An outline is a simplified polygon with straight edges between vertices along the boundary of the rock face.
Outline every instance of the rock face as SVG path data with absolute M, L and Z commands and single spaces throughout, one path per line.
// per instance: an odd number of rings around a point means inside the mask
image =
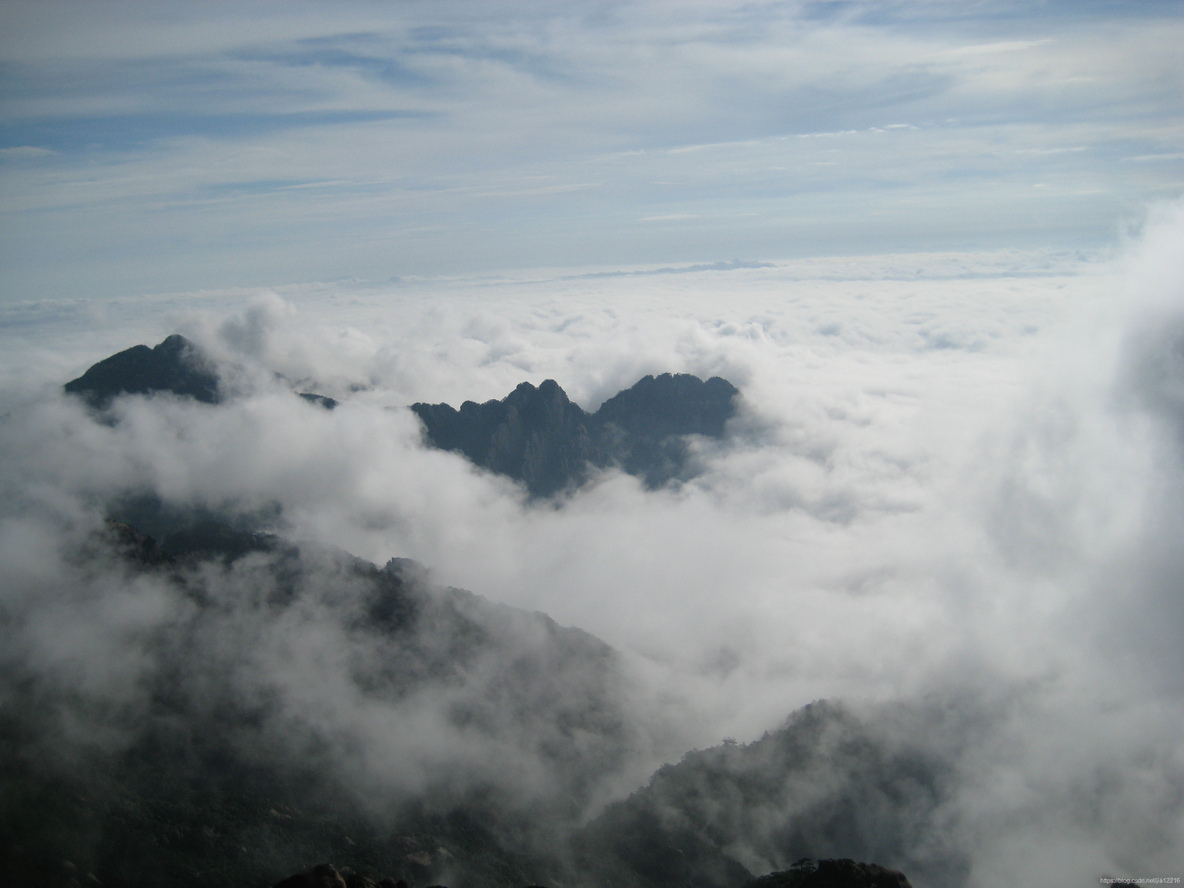
M 466 400 L 458 410 L 447 404 L 415 403 L 411 408 L 423 422 L 427 442 L 438 448 L 460 453 L 479 466 L 523 483 L 533 497 L 546 497 L 583 484 L 594 470 L 613 466 L 643 479 L 650 488 L 695 475 L 688 435 L 723 439 L 727 422 L 735 413 L 739 391 L 719 376 L 704 381 L 690 374 L 664 374 L 646 377 L 608 400 L 592 415 L 573 403 L 553 379 L 536 386 L 523 382 L 505 398 L 480 404 Z M 168 393 L 210 404 L 220 404 L 227 396 L 217 367 L 193 342 L 175 333 L 156 346 L 138 345 L 100 361 L 63 387 L 67 393 L 79 395 L 93 408 L 104 411 L 119 395 Z M 296 392 L 301 399 L 327 410 L 337 408 L 337 400 L 312 392 Z
M 685 436 L 698 435 L 718 439 L 724 438 L 726 422 L 735 414 L 738 391 L 732 384 L 719 377 L 712 377 L 705 382 L 689 374 L 663 374 L 657 377 L 646 376 L 633 386 L 606 401 L 593 417 L 609 441 L 612 460 L 628 473 L 642 477 L 651 488 L 684 474 L 690 455 Z
M 723 438 L 726 421 L 734 415 L 738 389 L 717 376 L 705 381 L 687 374 L 649 376 L 605 402 L 593 415 L 571 402 L 555 380 L 547 380 L 537 387 L 523 382 L 506 398 L 481 404 L 466 400 L 458 411 L 447 404 L 414 403 L 411 409 L 423 420 L 427 442 L 441 449 L 462 453 L 475 464 L 523 483 L 534 497 L 548 496 L 586 482 L 591 470 L 615 465 L 655 487 L 688 474 L 690 451 L 685 437 L 691 435 Z
M 378 881 L 347 871 L 341 874 L 329 864 L 318 864 L 307 871 L 289 877 L 275 884 L 274 888 L 410 888 L 405 880 L 388 877 Z
M 916 872 L 929 884 L 964 885 L 958 861 L 933 858 L 941 848 L 942 769 L 915 749 L 889 744 L 841 707 L 814 703 L 763 740 L 693 752 L 656 772 L 647 786 L 586 822 L 609 774 L 618 773 L 646 736 L 634 725 L 629 678 L 613 649 L 586 633 L 460 590 L 433 585 L 421 564 L 396 557 L 381 567 L 344 551 L 206 521 L 170 535 L 161 543 L 125 524 L 105 523 L 71 558 L 80 602 L 127 589 L 150 591 L 157 620 L 138 640 L 121 628 L 120 643 L 134 645 L 142 707 L 92 712 L 72 678 L 60 693 L 0 656 L 0 857 L 12 888 L 79 888 L 84 884 L 196 888 L 279 883 L 286 888 L 398 888 L 397 884 L 489 888 L 560 884 L 623 888 L 909 888 L 896 871 L 845 860 L 803 864 L 801 856 L 852 854 Z M 117 740 L 93 745 L 77 725 L 103 725 Z M 384 757 L 376 770 L 364 766 L 368 749 Z M 57 728 L 59 711 L 69 714 L 65 734 Z M 753 872 L 785 869 L 753 882 Z
M 609 806 L 577 835 L 576 848 L 586 851 L 580 863 L 603 883 L 654 888 L 777 888 L 822 888 L 826 886 L 901 887 L 894 871 L 874 871 L 848 861 L 806 866 L 803 857 L 836 858 L 846 854 L 915 872 L 929 884 L 965 885 L 968 862 L 954 845 L 942 840 L 949 830 L 942 811 L 949 794 L 948 767 L 927 748 L 885 741 L 876 726 L 836 703 L 816 702 L 794 713 L 782 728 L 748 745 L 732 743 L 689 753 L 678 763 L 660 768 L 645 786 L 626 799 Z M 752 882 L 752 871 L 782 870 L 775 880 Z M 901 713 L 898 717 L 915 720 L 914 713 Z
M 788 870 L 769 874 L 746 883 L 742 888 L 913 888 L 904 873 L 874 864 L 861 863 L 848 859 L 827 859 L 816 861 L 805 859 L 795 864 Z
M 191 341 L 178 334 L 172 334 L 154 348 L 138 345 L 104 359 L 91 367 L 80 377 L 67 383 L 64 388 L 67 393 L 79 394 L 93 407 L 103 409 L 119 394 L 145 394 L 167 392 L 212 404 L 220 403 L 219 378 L 211 363 Z
M 674 435 L 699 434 L 720 438 L 724 433 L 724 425 L 734 412 L 734 400 L 739 390 L 721 377 L 713 377 L 705 382 L 690 374 L 667 374 L 656 377 L 650 375 L 604 402 L 595 415 L 600 423 L 612 423 L 628 434 L 648 440 L 659 440 Z
M 848 859 L 827 859 L 816 861 L 803 859 L 785 871 L 772 873 L 746 882 L 739 888 L 913 888 L 904 873 L 874 864 L 861 863 Z M 320 864 L 307 871 L 291 876 L 275 884 L 272 888 L 408 888 L 407 882 L 387 877 L 379 882 L 348 872 L 343 875 L 328 864 Z M 687 884 L 694 884 L 693 875 Z M 680 868 L 687 868 L 684 860 Z
M 277 883 L 273 888 L 348 888 L 344 877 L 328 864 L 319 864 L 304 872 L 286 878 Z
M 458 411 L 447 404 L 414 404 L 411 409 L 423 420 L 429 442 L 439 448 L 462 453 L 476 464 L 525 483 L 532 494 L 544 496 L 562 489 L 573 481 L 579 483 L 586 475 L 588 463 L 603 464 L 604 455 L 590 434 L 591 417 L 570 401 L 557 383 L 548 379 L 537 388 L 529 383 L 521 383 L 506 399 L 479 404 L 467 400 Z
M 315 405 L 320 406 L 328 410 L 334 410 L 340 403 L 332 398 L 314 393 L 308 392 L 299 392 L 299 397 Z
M 80 377 L 65 384 L 64 391 L 79 395 L 92 407 L 103 411 L 118 395 L 168 393 L 210 404 L 219 404 L 227 398 L 218 369 L 210 358 L 195 344 L 179 334 L 173 334 L 154 347 L 137 345 L 109 357 L 93 365 Z M 335 399 L 312 392 L 297 392 L 298 396 L 312 404 L 330 411 L 339 405 Z
M 421 887 L 442 882 L 457 888 L 520 888 L 561 874 L 558 851 L 608 774 L 618 773 L 639 740 L 630 714 L 627 675 L 611 647 L 579 629 L 561 627 L 544 615 L 496 604 L 466 591 L 433 585 L 422 565 L 396 557 L 381 567 L 341 550 L 205 521 L 157 541 L 128 525 L 109 521 L 83 540 L 70 558 L 71 600 L 98 602 L 126 587 L 148 595 L 156 622 L 118 642 L 135 652 L 135 706 L 124 711 L 81 699 L 73 686 L 33 680 L 11 656 L 0 656 L 0 850 L 6 886 L 29 888 L 99 884 L 159 888 L 269 885 L 318 861 L 332 860 L 349 888 L 372 888 L 385 877 Z M 341 887 L 326 867 L 284 884 Z M 79 723 L 109 731 L 98 744 Z M 536 788 L 523 790 L 521 774 L 531 775 Z

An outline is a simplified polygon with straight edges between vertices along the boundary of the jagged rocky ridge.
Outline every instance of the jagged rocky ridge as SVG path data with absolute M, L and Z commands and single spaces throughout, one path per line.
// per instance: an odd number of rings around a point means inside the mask
M 644 736 L 630 708 L 632 690 L 615 652 L 588 634 L 430 582 L 423 567 L 395 558 L 381 568 L 332 547 L 296 543 L 261 530 L 275 523 L 263 514 L 250 521 L 136 496 L 108 506 L 158 536 L 114 520 L 70 557 L 75 604 L 137 588 L 157 595 L 169 616 L 128 641 L 144 659 L 130 700 L 87 699 L 28 670 L 15 647 L 0 655 L 0 869 L 20 885 L 266 885 L 317 860 L 333 860 L 361 880 L 388 876 L 415 886 L 444 881 L 456 888 L 550 884 L 628 888 L 732 888 L 805 856 L 858 854 L 894 865 L 916 865 L 939 884 L 958 885 L 963 875 L 956 854 L 917 854 L 942 799 L 941 767 L 912 751 L 889 750 L 843 707 L 814 706 L 756 744 L 698 751 L 658 772 L 644 788 L 585 822 L 598 809 L 605 778 L 619 771 Z M 686 435 L 722 437 L 738 396 L 729 382 L 666 374 L 645 378 L 588 415 L 550 381 L 483 405 L 414 405 L 435 443 L 523 482 L 536 496 L 583 482 L 596 467 L 616 465 L 656 485 L 694 472 Z M 152 350 L 142 345 L 100 363 L 65 387 L 102 412 L 121 394 L 170 393 L 216 405 L 227 396 L 217 368 L 182 336 L 172 336 Z M 424 765 L 413 742 L 404 756 L 388 754 L 403 728 L 426 713 L 439 720 L 417 728 L 418 742 L 437 747 Z M 823 886 L 821 865 L 791 867 L 767 885 Z M 366 762 L 379 747 L 393 773 Z M 15 616 L 4 614 L 0 630 L 13 639 Z M 302 392 L 304 399 L 332 408 L 321 396 Z
M 629 706 L 630 690 L 616 653 L 590 635 L 456 589 L 434 586 L 416 563 L 394 558 L 382 569 L 339 550 L 206 522 L 158 541 L 128 526 L 110 523 L 72 556 L 77 581 L 96 580 L 86 595 L 110 595 L 123 585 L 165 596 L 170 615 L 131 643 L 141 650 L 140 698 L 96 706 L 25 672 L 18 650 L 1 654 L 0 864 L 14 886 L 100 884 L 138 886 L 269 885 L 322 859 L 364 877 L 466 888 L 558 884 L 596 888 L 739 888 L 760 872 L 840 848 L 894 866 L 913 861 L 943 885 L 959 884 L 959 867 L 914 854 L 918 832 L 937 828 L 932 815 L 942 797 L 941 768 L 914 750 L 886 750 L 870 728 L 839 706 L 815 704 L 760 741 L 695 752 L 656 773 L 648 785 L 581 826 L 603 783 L 642 740 Z M 386 762 L 367 761 L 372 747 L 385 747 Z
M 799 861 L 787 870 L 769 874 L 750 881 L 742 888 L 912 888 L 908 879 L 902 872 L 878 865 L 858 862 L 848 858 L 813 860 L 807 858 Z
M 411 408 L 422 421 L 427 444 L 462 454 L 478 466 L 522 482 L 533 497 L 546 497 L 583 484 L 595 470 L 614 467 L 641 478 L 652 489 L 676 479 L 685 479 L 697 473 L 689 436 L 721 439 L 738 406 L 739 392 L 731 383 L 717 376 L 704 381 L 690 374 L 648 375 L 603 403 L 593 414 L 572 403 L 555 380 L 546 380 L 537 387 L 525 381 L 501 401 L 464 402 L 458 410 L 447 404 L 414 403 Z M 63 387 L 97 409 L 106 409 L 118 395 L 168 393 L 216 405 L 227 397 L 217 365 L 192 342 L 175 333 L 153 348 L 140 344 L 101 361 Z M 301 398 L 330 410 L 339 402 L 313 392 L 299 392 Z
M 867 864 L 848 859 L 826 859 L 820 860 L 802 859 L 787 870 L 766 875 L 746 882 L 741 888 L 913 888 L 903 873 L 874 864 Z M 348 870 L 339 872 L 329 864 L 319 864 L 306 871 L 289 877 L 276 884 L 273 888 L 409 888 L 406 882 L 389 877 L 374 880 Z
M 71 557 L 77 607 L 130 588 L 150 597 L 166 616 L 125 640 L 138 652 L 126 696 L 80 698 L 71 683 L 58 687 L 31 672 L 16 645 L 0 655 L 0 745 L 0 845 L 7 885 L 70 885 L 92 873 L 102 885 L 266 885 L 321 858 L 342 861 L 359 870 L 395 874 L 418 886 L 453 875 L 455 885 L 521 885 L 555 872 L 556 833 L 578 820 L 603 778 L 619 769 L 635 738 L 623 707 L 628 695 L 616 653 L 582 630 L 562 628 L 545 616 L 494 604 L 465 591 L 432 585 L 415 563 L 395 558 L 381 568 L 338 550 L 207 522 L 158 542 L 128 526 L 111 523 Z M 12 640 L 17 615 L 7 614 L 1 629 Z
M 661 767 L 643 787 L 624 800 L 610 805 L 575 836 L 576 847 L 594 850 L 602 871 L 613 883 L 626 883 L 636 873 L 652 888 L 719 888 L 740 883 L 750 872 L 785 871 L 803 857 L 855 857 L 899 867 L 928 884 L 950 886 L 965 884 L 969 863 L 952 836 L 948 808 L 955 783 L 951 765 L 939 751 L 920 742 L 896 743 L 884 726 L 903 719 L 914 726 L 930 722 L 935 734 L 943 733 L 940 713 L 886 709 L 869 721 L 839 703 L 819 701 L 793 713 L 781 728 L 748 745 L 727 741 L 718 747 L 688 752 L 678 764 Z M 799 883 L 774 881 L 768 887 Z
M 461 453 L 477 465 L 522 482 L 534 497 L 547 496 L 584 483 L 594 469 L 615 466 L 642 479 L 651 488 L 694 473 L 687 436 L 698 435 L 719 439 L 724 436 L 726 423 L 735 413 L 739 391 L 719 376 L 704 381 L 692 375 L 663 373 L 657 377 L 650 375 L 606 401 L 591 415 L 572 402 L 555 380 L 546 380 L 537 387 L 524 382 L 505 398 L 479 404 L 466 400 L 458 410 L 447 404 L 415 403 L 411 409 L 423 420 L 426 440 L 436 447 Z

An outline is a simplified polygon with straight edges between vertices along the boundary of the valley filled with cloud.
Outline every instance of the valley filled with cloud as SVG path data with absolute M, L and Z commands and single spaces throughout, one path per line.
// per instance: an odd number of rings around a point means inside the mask
M 916 275 L 914 256 L 847 267 L 787 265 L 637 276 L 442 283 L 258 295 L 234 311 L 235 295 L 164 303 L 149 343 L 175 327 L 226 365 L 234 396 L 216 406 L 166 395 L 118 399 L 104 422 L 58 386 L 100 355 L 57 354 L 36 377 L 27 362 L 5 369 L 27 395 L 3 420 L 7 659 L 67 696 L 58 715 L 75 743 L 119 744 L 122 718 L 146 704 L 146 676 L 158 667 L 153 640 L 192 605 L 144 579 L 129 585 L 118 568 L 80 570 L 74 553 L 119 499 L 148 493 L 173 506 L 248 517 L 284 537 L 338 547 L 380 565 L 393 556 L 421 561 L 435 580 L 587 630 L 621 652 L 620 718 L 636 736 L 590 797 L 601 803 L 635 789 L 658 764 L 729 738 L 749 743 L 813 700 L 838 701 L 866 717 L 889 743 L 915 744 L 949 770 L 940 801 L 942 854 L 956 853 L 968 884 L 1172 864 L 1182 851 L 1179 648 L 1184 615 L 1176 599 L 1181 485 L 1179 366 L 1180 209 L 1168 205 L 1119 259 L 1030 271 L 1019 257 L 950 257 L 950 274 Z M 644 374 L 670 371 L 728 378 L 743 398 L 727 439 L 694 444 L 700 475 L 656 490 L 613 468 L 553 499 L 533 500 L 515 483 L 427 445 L 410 401 L 500 398 L 519 381 L 555 378 L 587 410 Z M 445 716 L 451 697 L 420 696 L 366 712 L 349 692 L 351 645 L 315 610 L 267 628 L 239 616 L 222 629 L 253 653 L 242 695 L 259 681 L 280 698 L 283 717 L 362 753 L 342 758 L 365 773 L 357 792 L 365 804 L 476 754 L 495 774 L 508 766 L 486 741 L 465 753 L 465 733 Z M 46 330 L 38 349 L 51 352 L 65 325 L 55 319 L 23 328 Z M 292 395 L 292 385 L 340 400 L 330 412 Z M 906 812 L 887 812 L 874 829 L 907 834 Z M 232 573 L 214 583 L 223 595 L 245 595 L 248 581 Z M 924 848 L 907 847 L 906 859 L 926 861 Z
M 4 860 L 29 884 L 223 884 L 266 884 L 327 859 L 428 884 L 730 887 L 806 858 L 857 858 L 900 869 L 921 886 L 1092 885 L 1107 877 L 1184 877 L 1184 243 L 1178 11 L 1155 4 L 1119 15 L 1088 6 L 872 2 L 505 7 L 246 6 L 223 17 L 171 5 L 7 9 L 0 107 L 0 732 Z M 722 377 L 739 390 L 723 433 L 679 437 L 676 469 L 654 483 L 606 456 L 548 495 L 441 446 L 410 405 L 484 403 L 551 379 L 588 415 L 647 376 Z M 62 389 L 101 359 L 181 333 L 220 387 L 216 404 L 162 390 L 91 401 Z

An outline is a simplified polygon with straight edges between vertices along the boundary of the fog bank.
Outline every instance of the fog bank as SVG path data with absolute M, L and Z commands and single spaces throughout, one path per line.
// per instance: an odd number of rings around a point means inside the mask
M 109 570 L 82 577 L 71 555 L 119 497 L 150 493 L 171 504 L 272 517 L 267 530 L 341 548 L 381 565 L 395 555 L 427 564 L 433 579 L 585 629 L 620 650 L 631 687 L 629 718 L 646 727 L 631 764 L 600 796 L 625 793 L 655 765 L 725 738 L 752 741 L 813 699 L 837 698 L 863 712 L 957 713 L 946 723 L 922 715 L 882 717 L 883 732 L 934 747 L 956 775 L 948 804 L 952 836 L 970 860 L 967 885 L 1090 881 L 1101 874 L 1184 875 L 1184 756 L 1180 755 L 1184 468 L 1184 211 L 1162 206 L 1113 264 L 1033 256 L 893 257 L 844 268 L 836 261 L 646 274 L 459 280 L 169 298 L 130 325 L 116 302 L 86 331 L 65 307 L 44 306 L 39 320 L 3 327 L 7 415 L 0 421 L 3 605 L 9 659 L 115 716 L 111 730 L 133 718 L 150 651 L 135 640 L 174 623 L 188 604 L 150 581 Z M 704 474 L 684 484 L 647 492 L 637 479 L 611 470 L 559 501 L 532 502 L 511 482 L 426 446 L 408 403 L 500 399 L 518 383 L 553 378 L 588 411 L 644 374 L 670 371 L 723 376 L 742 389 L 743 405 L 727 443 L 698 442 Z M 57 388 L 107 353 L 181 331 L 225 364 L 237 396 L 218 407 L 164 397 L 120 399 L 106 424 Z M 375 746 L 370 726 L 329 706 L 308 717 L 316 731 L 336 732 L 363 750 L 366 773 L 387 773 L 407 752 Z M 448 736 L 428 696 L 417 714 L 431 727 L 406 737 Z M 341 400 L 330 412 L 293 397 L 292 386 Z M 291 695 L 317 684 L 277 666 Z M 301 626 L 315 635 L 336 625 L 305 613 Z M 349 644 L 331 633 L 315 642 L 328 653 Z

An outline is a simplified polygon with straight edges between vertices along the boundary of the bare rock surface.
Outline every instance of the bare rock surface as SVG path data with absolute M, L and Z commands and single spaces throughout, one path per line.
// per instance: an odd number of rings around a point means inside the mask
M 555 380 L 546 380 L 536 387 L 525 381 L 501 401 L 464 402 L 458 410 L 447 404 L 415 403 L 411 408 L 423 422 L 428 444 L 462 454 L 475 464 L 523 483 L 533 497 L 549 496 L 583 484 L 595 469 L 615 466 L 655 487 L 695 473 L 686 437 L 694 435 L 723 439 L 727 422 L 735 413 L 739 392 L 732 384 L 717 376 L 705 381 L 689 374 L 664 374 L 646 377 L 607 401 L 591 415 L 572 402 Z

